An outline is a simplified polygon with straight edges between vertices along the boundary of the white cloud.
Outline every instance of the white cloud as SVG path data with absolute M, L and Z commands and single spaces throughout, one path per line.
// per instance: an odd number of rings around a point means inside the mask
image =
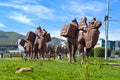
M 116 40 L 120 40 L 120 33 L 119 35 L 120 31 L 118 30 L 114 31 L 108 31 L 108 40 L 114 40 L 112 41 Z M 98 37 L 105 39 L 106 38 L 105 35 L 105 31 L 100 31 L 100 36 Z
M 80 2 L 71 1 L 71 2 L 67 4 L 62 6 L 63 9 L 66 10 L 67 10 L 73 13 L 77 13 L 80 17 L 80 14 L 82 16 L 88 14 L 88 13 L 97 14 L 101 13 L 105 8 L 107 6 L 105 4 L 99 1 L 91 1 L 87 2 L 83 1 L 85 2 L 79 1 Z
M 10 0 L 10 2 L 15 3 L 23 4 L 22 3 L 24 4 L 27 3 L 36 3 L 36 0 Z
M 52 30 L 54 31 L 49 31 L 51 35 L 51 37 L 55 37 L 66 40 L 66 38 L 61 36 L 60 37 L 60 32 L 62 31 L 59 30 Z
M 28 18 L 24 15 L 20 13 L 14 12 L 13 13 L 13 14 L 8 17 L 10 18 L 20 22 L 31 25 L 32 23 L 32 19 Z
M 108 39 L 111 40 L 120 40 L 120 33 L 119 35 L 120 31 L 120 30 L 111 30 L 113 31 L 109 31 L 108 34 Z
M 36 4 L 31 4 L 33 5 L 29 4 L 14 4 L 16 3 L 12 4 L 14 3 L 9 4 L 5 3 L 0 3 L 0 6 L 6 6 L 18 9 L 24 11 L 24 12 L 29 14 L 32 15 L 39 17 L 37 18 L 48 19 L 52 19 L 53 15 L 53 10 L 50 9 L 44 6 Z
M 0 22 L 0 27 L 6 27 L 6 25 Z
M 46 7 L 39 5 L 28 5 L 24 6 L 20 6 L 23 7 L 22 10 L 29 13 L 32 13 L 43 19 L 48 19 L 53 17 L 53 10 L 50 9 Z

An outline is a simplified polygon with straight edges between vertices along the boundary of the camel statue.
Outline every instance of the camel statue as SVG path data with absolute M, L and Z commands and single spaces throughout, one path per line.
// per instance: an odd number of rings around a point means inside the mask
M 85 63 L 84 62 L 84 54 L 85 50 L 84 50 L 86 47 L 86 55 L 88 56 L 90 51 L 96 44 L 98 40 L 99 35 L 100 33 L 98 29 L 102 24 L 102 23 L 94 18 L 88 23 L 90 24 L 87 24 L 87 18 L 85 17 L 84 16 L 81 20 L 79 26 L 76 19 L 73 19 L 72 22 L 72 26 L 70 25 L 66 25 L 64 26 L 61 32 L 61 36 L 63 36 L 67 38 L 67 43 L 68 55 L 67 53 L 68 57 L 68 63 L 71 63 L 71 58 L 73 57 L 74 62 L 76 62 L 76 61 L 75 55 L 77 48 L 80 54 L 81 52 L 82 59 L 81 64 Z M 70 29 L 66 29 L 66 27 L 67 26 L 67 28 L 71 28 Z M 73 28 L 77 27 L 77 30 Z M 72 38 L 71 36 L 72 34 Z
M 36 59 L 37 58 L 38 60 L 38 55 L 40 55 L 41 55 L 43 60 L 45 59 L 44 54 L 46 51 L 46 37 L 45 37 L 47 33 L 45 29 L 41 30 L 40 26 L 39 28 L 36 29 L 36 35 L 37 35 L 35 40 L 33 49 L 34 51 L 34 59 Z M 39 53 L 40 54 L 38 54 L 38 53 Z
M 20 44 L 24 49 L 25 56 L 23 56 L 25 59 L 30 58 L 32 58 L 32 45 L 30 41 L 23 39 L 21 39 Z
M 67 46 L 66 46 L 68 53 L 67 52 L 68 60 L 68 64 L 72 63 L 71 62 L 71 60 L 72 56 L 75 63 L 76 61 L 75 55 L 77 48 L 77 37 L 78 29 L 77 31 L 78 23 L 76 19 L 73 19 L 72 22 L 73 23 L 69 25 L 69 24 L 64 25 L 64 26 L 61 32 L 61 36 L 63 36 L 67 38 Z M 67 32 L 67 33 L 66 34 L 66 32 Z M 70 37 L 69 38 L 69 36 L 70 36 Z M 71 36 L 72 36 L 72 37 L 71 38 Z
M 78 37 L 78 42 L 77 40 L 78 44 L 78 50 L 81 54 L 82 58 L 81 64 L 85 63 L 84 62 L 84 52 L 86 52 L 86 57 L 87 56 L 89 56 L 89 52 L 90 52 L 93 47 L 94 49 L 94 47 L 96 44 L 98 40 L 100 32 L 99 31 L 99 27 L 103 24 L 99 21 L 95 19 L 97 18 L 94 18 L 90 21 L 88 25 L 87 26 L 86 20 L 88 19 L 84 17 L 81 21 L 78 30 L 79 28 Z M 86 48 L 86 51 L 85 50 Z
M 50 59 L 52 56 L 55 60 L 55 54 L 56 56 L 55 51 L 55 46 L 51 45 L 47 45 L 46 53 L 46 57 L 50 60 Z

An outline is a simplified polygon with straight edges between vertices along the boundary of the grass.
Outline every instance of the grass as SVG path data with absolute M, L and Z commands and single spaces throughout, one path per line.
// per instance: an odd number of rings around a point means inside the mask
M 79 62 L 77 63 L 67 64 L 67 58 L 66 58 L 62 60 L 54 59 L 56 60 L 50 59 L 52 60 L 44 60 L 46 61 L 39 60 L 35 60 L 31 61 L 27 60 L 22 60 L 19 58 L 3 58 L 5 59 L 0 59 L 0 80 L 120 80 L 120 67 L 110 66 L 106 65 L 102 65 L 102 63 L 106 62 L 107 63 L 112 62 L 116 63 L 115 62 L 119 63 L 120 61 L 118 60 L 111 61 L 111 60 L 104 61 L 103 59 L 94 58 L 90 58 L 89 60 L 96 63 L 96 65 L 91 64 L 87 63 L 83 65 L 80 64 L 80 60 L 78 57 L 77 59 Z M 24 72 L 17 74 L 15 72 L 18 67 L 33 67 L 33 73 L 32 71 Z

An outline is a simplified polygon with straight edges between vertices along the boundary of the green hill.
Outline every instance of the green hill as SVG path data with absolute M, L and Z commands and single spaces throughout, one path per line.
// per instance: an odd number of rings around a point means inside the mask
M 0 44 L 17 44 L 18 40 L 19 39 L 24 38 L 24 35 L 19 34 L 15 32 L 9 32 L 1 31 L 0 29 Z
M 9 32 L 1 31 L 0 29 L 0 44 L 17 44 L 18 43 L 18 39 L 21 39 L 25 37 L 25 36 L 15 32 Z M 52 37 L 52 40 L 47 44 L 51 44 L 57 46 L 55 45 L 60 45 L 60 42 L 63 41 L 64 41 L 64 40 L 54 37 Z
M 52 36 L 52 40 L 47 44 L 51 44 L 55 46 L 60 45 L 61 45 L 61 42 L 67 42 L 64 40 L 59 38 L 53 37 Z

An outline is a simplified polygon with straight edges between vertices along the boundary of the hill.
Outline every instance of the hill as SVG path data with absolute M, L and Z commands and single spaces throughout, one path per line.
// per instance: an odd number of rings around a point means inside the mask
M 21 39 L 25 37 L 24 35 L 14 32 L 9 32 L 1 31 L 0 29 L 0 44 L 17 44 L 18 43 L 18 39 Z M 52 40 L 47 44 L 50 44 L 55 45 L 55 46 L 60 44 L 61 41 L 65 41 L 64 40 L 54 37 L 52 37 Z
M 25 36 L 15 32 L 9 32 L 1 31 L 0 29 L 0 44 L 17 44 L 19 38 L 20 39 L 25 37 Z
M 54 37 L 52 37 L 52 40 L 47 44 L 51 44 L 55 46 L 60 45 L 61 45 L 61 42 L 65 42 L 65 40 Z

